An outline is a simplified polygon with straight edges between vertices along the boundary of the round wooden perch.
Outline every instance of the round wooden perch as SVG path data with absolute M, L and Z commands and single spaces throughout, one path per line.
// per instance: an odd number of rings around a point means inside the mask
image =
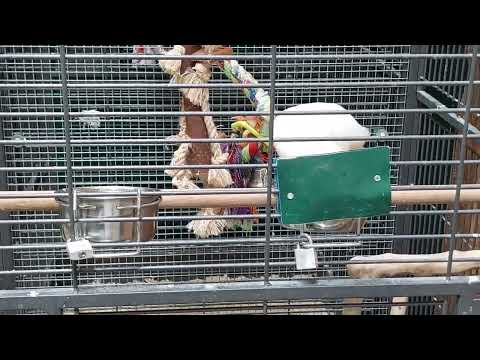
M 449 251 L 442 253 L 421 255 L 399 254 L 386 253 L 378 255 L 368 256 L 358 256 L 351 259 L 352 262 L 371 261 L 383 261 L 380 263 L 348 264 L 347 269 L 350 277 L 366 279 L 389 277 L 396 277 L 408 275 L 419 276 L 431 276 L 446 275 L 447 271 Z M 480 260 L 476 261 L 457 261 L 464 259 L 466 260 L 480 258 L 480 250 L 462 251 L 454 250 L 452 260 L 458 262 L 452 262 L 452 274 L 457 274 L 473 270 L 480 268 Z M 405 315 L 407 308 L 406 306 L 392 306 L 390 315 Z M 343 312 L 344 315 L 361 315 L 361 307 L 346 307 Z M 393 303 L 397 302 L 408 303 L 408 297 L 392 298 Z M 347 303 L 362 304 L 362 298 L 356 298 L 354 299 L 347 299 Z
M 192 195 L 169 195 L 166 190 L 159 205 L 159 208 L 229 208 L 253 206 L 260 207 L 267 205 L 267 194 L 226 194 L 222 195 L 216 194 Z M 55 199 L 53 191 L 26 191 L 22 192 L 4 191 L 0 191 L 0 212 L 17 211 L 50 210 L 54 211 L 60 209 L 60 206 Z M 455 190 L 408 190 L 404 191 L 392 191 L 392 205 L 433 204 L 449 204 L 454 202 L 455 194 Z M 473 202 L 480 202 L 480 189 L 462 189 L 460 198 L 460 202 L 464 203 Z M 1 198 L 1 195 L 16 195 L 27 194 L 33 196 L 28 198 Z M 272 206 L 276 206 L 276 196 L 272 196 Z M 32 197 L 36 195 L 39 196 L 47 196 L 51 195 L 51 197 Z
M 265 206 L 267 202 L 266 194 L 230 194 L 220 195 L 216 194 L 194 195 L 168 195 L 168 191 L 166 195 L 162 195 L 162 199 L 159 204 L 159 208 L 224 208 L 248 206 Z M 0 198 L 0 211 L 4 212 L 13 211 L 44 210 L 49 210 L 54 211 L 60 209 L 60 205 L 54 198 L 54 192 L 34 192 L 30 191 L 20 192 L 0 192 L 0 194 L 16 194 L 33 195 L 36 193 L 39 195 L 52 195 L 52 197 L 10 198 Z M 274 196 L 272 200 L 274 206 L 276 202 Z M 176 193 L 181 192 L 177 190 Z
M 347 267 L 350 276 L 358 278 L 371 278 L 394 277 L 405 275 L 425 276 L 446 275 L 447 271 L 448 251 L 443 253 L 420 255 L 396 254 L 388 253 L 370 256 L 360 256 L 352 258 L 351 261 L 382 261 L 386 263 L 364 264 L 348 264 Z M 456 274 L 475 269 L 480 268 L 480 250 L 462 251 L 454 250 L 452 261 L 467 259 L 473 259 L 478 258 L 478 261 L 474 261 L 452 262 L 452 273 Z
M 397 205 L 407 205 L 430 204 L 449 204 L 454 202 L 456 190 L 408 190 L 406 191 L 392 191 L 392 204 Z M 480 189 L 462 189 L 460 195 L 460 202 L 465 203 L 478 202 L 480 199 Z

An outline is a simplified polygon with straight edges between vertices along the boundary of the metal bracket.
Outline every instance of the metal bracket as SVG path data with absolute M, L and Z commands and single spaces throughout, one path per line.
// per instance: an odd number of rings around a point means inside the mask
M 456 313 L 458 315 L 471 315 L 473 314 L 474 306 L 474 294 L 468 292 L 463 294 L 459 295 L 456 308 L 457 308 Z
M 472 306 L 472 315 L 480 315 L 480 297 L 477 297 L 473 299 Z
M 89 240 L 85 238 L 80 238 L 75 232 L 75 238 L 80 240 L 71 241 L 67 241 L 67 251 L 68 251 L 70 260 L 74 261 L 85 260 L 90 258 L 99 259 L 111 259 L 115 258 L 137 256 L 141 254 L 141 247 L 137 246 L 134 251 L 124 252 L 110 252 L 95 254 L 94 250 Z M 141 212 L 142 207 L 141 200 L 141 190 L 137 189 L 136 199 L 137 199 L 135 207 L 137 211 L 138 221 L 136 222 L 137 232 L 137 237 L 136 241 L 138 245 L 141 242 L 142 219 Z M 74 218 L 77 219 L 78 207 L 77 191 L 73 190 L 73 200 Z M 74 230 L 76 233 L 76 226 Z
M 424 90 L 420 90 L 416 92 L 418 101 L 428 108 L 433 109 L 439 109 L 446 108 L 446 106 Z M 465 124 L 465 122 L 463 118 L 454 113 L 435 113 L 437 115 L 458 131 L 462 131 Z M 468 124 L 468 134 L 473 134 L 477 135 L 480 134 L 480 130 L 471 124 Z M 475 143 L 480 144 L 480 139 L 470 139 Z

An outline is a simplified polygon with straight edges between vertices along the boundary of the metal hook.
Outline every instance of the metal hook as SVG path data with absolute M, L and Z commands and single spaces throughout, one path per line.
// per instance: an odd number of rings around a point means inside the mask
M 77 214 L 78 209 L 77 208 L 77 190 L 75 189 L 74 188 L 72 192 L 73 198 L 72 200 L 73 206 L 72 205 L 73 210 L 71 215 L 73 216 L 73 226 L 73 227 L 71 230 L 71 234 L 70 239 L 67 239 L 67 241 L 71 241 L 72 236 L 76 241 L 77 239 Z
M 309 245 L 313 246 L 313 240 L 311 236 L 309 234 L 305 233 L 302 232 L 299 236 L 300 238 L 304 238 L 308 241 Z M 301 246 L 305 248 L 307 247 L 303 244 L 306 242 L 299 241 L 300 246 Z

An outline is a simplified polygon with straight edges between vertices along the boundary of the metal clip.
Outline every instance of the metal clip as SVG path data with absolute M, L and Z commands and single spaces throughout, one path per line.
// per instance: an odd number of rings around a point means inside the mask
M 72 203 L 73 201 L 73 218 L 74 224 L 76 224 L 78 212 L 77 205 L 77 190 L 75 189 L 74 188 L 72 193 L 73 195 Z M 73 230 L 75 230 L 74 228 Z
M 137 189 L 137 214 L 138 220 L 136 226 L 137 224 L 137 243 L 140 243 L 141 241 L 141 235 L 142 221 L 141 211 L 142 207 L 141 202 L 141 189 Z M 139 246 L 137 249 L 138 253 L 140 250 Z
M 71 216 L 73 216 L 73 228 L 70 228 L 70 236 L 66 236 L 65 230 L 62 226 L 62 235 L 65 240 L 66 240 L 68 246 L 68 242 L 72 242 L 72 236 L 75 240 L 79 240 L 77 238 L 77 193 L 75 189 L 74 188 L 72 193 L 73 197 L 72 201 L 73 207 L 72 205 L 73 210 Z M 68 220 L 72 221 L 72 218 Z

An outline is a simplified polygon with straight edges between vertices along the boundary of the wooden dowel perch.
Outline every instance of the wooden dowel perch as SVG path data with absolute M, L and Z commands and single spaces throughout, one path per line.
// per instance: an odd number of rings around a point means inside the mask
M 443 253 L 420 255 L 396 254 L 388 253 L 370 256 L 358 256 L 351 259 L 351 261 L 385 261 L 385 263 L 367 264 L 348 264 L 347 267 L 350 276 L 358 278 L 371 278 L 396 277 L 405 275 L 424 276 L 446 275 L 447 271 L 448 251 Z M 480 260 L 469 262 L 452 262 L 452 273 L 456 274 L 480 268 Z M 480 250 L 462 251 L 455 250 L 453 254 L 453 261 L 463 259 L 480 258 Z M 428 261 L 436 260 L 440 262 L 428 262 Z M 404 263 L 398 263 L 401 261 L 409 261 Z
M 408 190 L 406 191 L 392 191 L 392 204 L 397 205 L 407 205 L 430 204 L 449 204 L 454 202 L 456 190 Z M 460 195 L 460 202 L 465 203 L 478 202 L 480 199 L 480 189 L 462 189 Z
M 159 205 L 160 208 L 231 208 L 252 206 L 259 207 L 265 206 L 267 202 L 267 198 L 266 194 L 226 194 L 222 195 L 216 194 L 194 195 L 170 195 L 166 192 Z M 38 196 L 51 195 L 52 197 L 9 198 L 0 198 L 0 212 L 34 210 L 50 210 L 54 211 L 60 209 L 60 206 L 53 196 L 55 192 L 47 192 L 43 191 L 35 192 L 10 192 L 0 191 L 0 195 L 28 194 L 33 196 L 38 195 Z M 405 191 L 392 191 L 392 204 L 397 205 L 432 204 L 449 204 L 454 202 L 455 190 L 409 190 Z M 461 191 L 460 202 L 465 203 L 476 202 L 480 202 L 480 189 L 464 189 Z M 272 205 L 276 206 L 276 196 L 272 196 Z
M 163 195 L 158 208 L 224 208 L 248 206 L 265 206 L 267 202 L 266 194 L 227 194 L 223 195 L 213 194 L 207 194 L 203 195 Z M 0 198 L 0 211 L 4 212 L 11 211 L 40 210 L 50 210 L 54 211 L 60 209 L 60 205 L 53 197 L 33 198 Z M 38 192 L 39 195 L 48 195 L 48 192 Z M 16 192 L 0 192 L 0 194 L 11 194 Z M 274 206 L 277 203 L 274 197 L 272 200 Z M 22 192 L 25 194 L 33 194 L 36 192 Z M 50 192 L 51 196 L 55 193 Z
M 378 255 L 368 256 L 358 256 L 351 259 L 351 261 L 382 261 L 385 263 L 367 264 L 347 264 L 347 271 L 351 277 L 365 279 L 389 277 L 396 277 L 408 275 L 419 276 L 426 276 L 447 275 L 448 251 L 443 253 L 420 255 L 398 254 L 387 253 Z M 452 274 L 457 274 L 473 270 L 480 268 L 480 260 L 476 261 L 452 262 Z M 480 250 L 462 251 L 454 250 L 452 260 L 473 259 L 480 258 Z M 392 306 L 390 315 L 406 315 L 407 306 Z M 343 312 L 344 315 L 361 315 L 361 307 L 346 307 Z M 391 299 L 393 303 L 404 303 L 408 302 L 408 297 L 399 297 Z M 347 303 L 362 304 L 361 298 L 347 299 Z M 427 262 L 435 260 L 440 262 Z M 408 261 L 403 263 L 400 261 Z

